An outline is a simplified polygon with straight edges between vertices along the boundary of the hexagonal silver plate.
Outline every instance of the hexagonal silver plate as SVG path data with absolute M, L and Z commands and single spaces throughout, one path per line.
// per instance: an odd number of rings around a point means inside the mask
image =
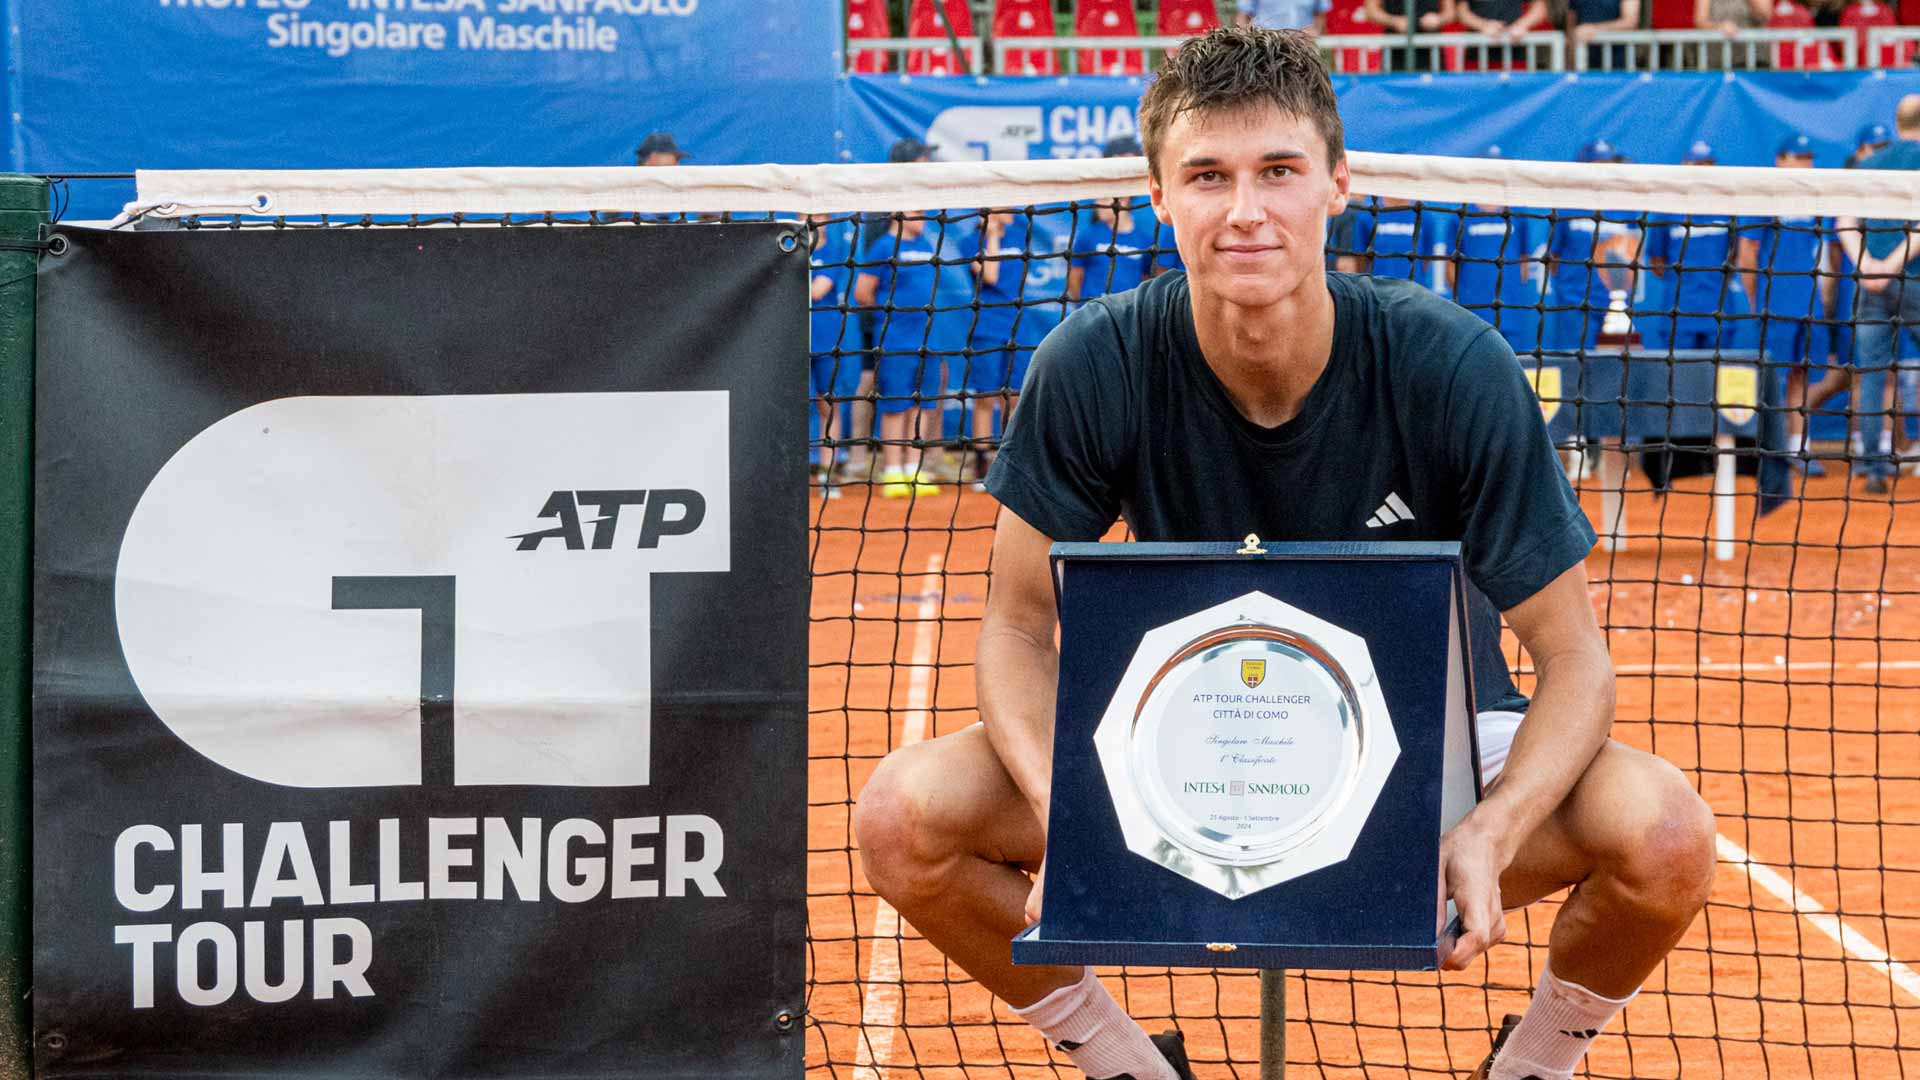
M 1257 590 L 1149 631 L 1142 638 L 1095 734 L 1095 743 L 1129 850 L 1233 900 L 1346 859 L 1400 752 L 1365 640 L 1355 634 Z

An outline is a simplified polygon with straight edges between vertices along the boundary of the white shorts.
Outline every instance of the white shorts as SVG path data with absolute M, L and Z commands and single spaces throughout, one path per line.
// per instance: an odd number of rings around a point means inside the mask
M 1516 731 L 1526 714 L 1510 711 L 1488 711 L 1477 714 L 1477 731 L 1482 787 L 1490 785 L 1503 769 Z

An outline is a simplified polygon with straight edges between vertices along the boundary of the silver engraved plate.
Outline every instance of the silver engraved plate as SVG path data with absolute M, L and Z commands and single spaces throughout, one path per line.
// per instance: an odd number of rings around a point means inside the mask
M 1253 592 L 1144 634 L 1095 735 L 1096 745 L 1129 849 L 1226 897 L 1237 898 L 1347 858 L 1400 751 L 1364 639 L 1263 593 Z

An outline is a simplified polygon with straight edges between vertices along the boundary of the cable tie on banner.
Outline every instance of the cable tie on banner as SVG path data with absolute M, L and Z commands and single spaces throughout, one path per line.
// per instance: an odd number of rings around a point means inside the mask
M 0 240 L 0 252 L 19 252 L 37 254 L 64 254 L 68 247 L 66 238 L 56 235 L 44 241 L 26 241 Z

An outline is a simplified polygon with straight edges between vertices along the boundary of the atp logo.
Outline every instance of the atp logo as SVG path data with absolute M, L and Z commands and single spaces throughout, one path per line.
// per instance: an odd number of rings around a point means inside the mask
M 643 506 L 645 517 L 640 527 L 637 546 L 643 549 L 657 548 L 662 537 L 684 535 L 696 531 L 704 518 L 705 498 L 700 492 L 689 490 L 661 490 L 650 493 L 644 489 L 555 491 L 547 498 L 538 515 L 542 518 L 555 518 L 560 523 L 552 528 L 509 537 L 519 542 L 517 551 L 535 551 L 544 540 L 558 540 L 569 550 L 584 550 L 588 544 L 582 531 L 579 506 L 592 505 L 601 515 L 592 521 L 592 550 L 612 550 L 622 507 Z M 677 506 L 678 516 L 669 521 L 667 513 Z
M 729 411 L 726 392 L 303 398 L 268 401 L 225 417 L 176 451 L 143 492 L 123 536 L 115 577 L 115 620 L 127 666 L 147 705 L 178 738 L 227 769 L 270 784 L 324 788 L 408 785 L 639 786 L 650 782 L 652 579 L 654 574 L 726 572 L 730 560 Z M 534 509 L 526 491 L 551 493 Z M 637 476 L 657 487 L 623 487 Z

